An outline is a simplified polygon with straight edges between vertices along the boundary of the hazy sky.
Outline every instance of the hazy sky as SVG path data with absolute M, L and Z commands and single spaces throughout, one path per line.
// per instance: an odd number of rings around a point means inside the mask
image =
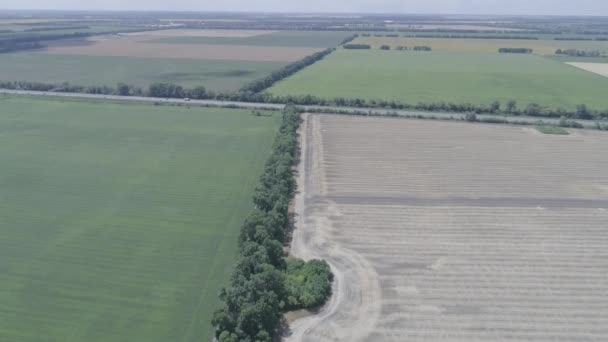
M 541 14 L 564 15 L 608 15 L 608 0 L 170 0 L 102 0 L 98 1 L 80 0 L 0 0 L 0 9 L 54 9 L 63 10 L 67 9 L 126 10 L 163 10 L 230 11 L 261 11 L 284 12 L 369 12 L 392 13 L 428 13 L 489 14 Z

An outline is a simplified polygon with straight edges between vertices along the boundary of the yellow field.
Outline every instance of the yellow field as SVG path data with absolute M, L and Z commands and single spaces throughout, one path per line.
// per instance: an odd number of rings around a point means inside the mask
M 582 50 L 597 50 L 608 52 L 608 42 L 604 41 L 568 41 L 546 40 L 522 40 L 500 39 L 459 39 L 437 38 L 419 38 L 397 37 L 359 37 L 352 42 L 355 44 L 368 44 L 375 48 L 379 48 L 382 45 L 389 45 L 393 48 L 400 46 L 405 46 L 409 47 L 418 46 L 430 46 L 434 51 L 457 52 L 480 53 L 491 53 L 496 52 L 500 48 L 529 48 L 534 50 L 534 53 L 544 55 L 554 54 L 557 49 L 568 49 L 570 48 Z

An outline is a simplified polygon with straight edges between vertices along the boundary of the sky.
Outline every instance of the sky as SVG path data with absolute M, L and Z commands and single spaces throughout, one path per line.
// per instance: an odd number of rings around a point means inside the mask
M 417 13 L 462 14 L 505 14 L 528 15 L 595 15 L 608 16 L 608 0 L 170 0 L 105 0 L 99 1 L 77 0 L 0 0 L 0 9 L 44 9 L 67 10 L 164 10 L 187 11 L 244 11 L 267 12 L 312 12 L 319 13 L 323 12 L 370 13 Z

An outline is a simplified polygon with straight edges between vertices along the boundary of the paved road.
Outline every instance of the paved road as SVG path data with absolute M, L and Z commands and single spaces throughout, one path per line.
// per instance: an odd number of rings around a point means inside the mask
M 257 103 L 249 102 L 207 100 L 191 100 L 167 98 L 157 98 L 133 96 L 104 95 L 94 94 L 49 92 L 18 90 L 0 89 L 0 94 L 5 94 L 35 96 L 41 96 L 106 100 L 154 103 L 181 104 L 195 106 L 206 106 L 233 107 L 249 109 L 259 109 L 280 110 L 284 108 L 284 104 Z M 452 119 L 464 119 L 465 114 L 461 113 L 439 112 L 430 112 L 406 110 L 389 110 L 373 108 L 362 108 L 319 106 L 300 106 L 311 112 L 337 111 L 348 112 L 355 114 L 360 113 L 371 113 L 376 116 L 392 115 L 396 112 L 398 116 L 407 117 L 414 117 Z M 494 115 L 482 115 L 477 118 L 502 118 L 509 122 L 523 122 L 531 124 L 541 122 L 547 124 L 557 124 L 560 120 L 549 118 L 540 118 L 520 116 L 514 117 L 506 117 Z M 593 128 L 595 125 L 595 121 L 589 120 L 574 120 L 586 127 Z

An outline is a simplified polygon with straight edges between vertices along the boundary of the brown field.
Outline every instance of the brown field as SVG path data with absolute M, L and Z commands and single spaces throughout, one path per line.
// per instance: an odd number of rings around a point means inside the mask
M 253 61 L 276 62 L 289 62 L 296 61 L 321 50 L 316 48 L 284 47 L 262 47 L 238 45 L 175 44 L 147 43 L 147 40 L 158 38 L 160 34 L 166 34 L 170 36 L 174 34 L 193 35 L 187 30 L 173 30 L 169 31 L 158 31 L 157 35 L 143 34 L 116 35 L 91 38 L 85 42 L 77 44 L 70 42 L 63 44 L 53 44 L 40 53 L 45 53 L 65 55 L 106 56 L 153 58 L 166 58 L 222 60 Z M 192 30 L 203 34 L 220 36 L 224 31 L 214 31 Z M 252 31 L 241 31 L 240 34 L 253 34 Z M 233 34 L 237 34 L 236 30 Z
M 570 63 L 565 63 L 570 65 L 590 72 L 606 77 L 608 77 L 608 63 L 586 63 L 572 62 L 568 62 Z
M 291 324 L 290 341 L 602 341 L 608 340 L 608 190 L 608 158 L 603 157 L 608 147 L 608 133 L 573 130 L 569 136 L 544 135 L 534 129 L 508 126 L 322 115 L 305 115 L 302 127 L 302 162 L 299 167 L 299 190 L 296 200 L 296 226 L 292 247 L 292 254 L 305 258 L 325 258 L 331 265 L 336 277 L 332 299 L 318 314 L 297 320 Z

